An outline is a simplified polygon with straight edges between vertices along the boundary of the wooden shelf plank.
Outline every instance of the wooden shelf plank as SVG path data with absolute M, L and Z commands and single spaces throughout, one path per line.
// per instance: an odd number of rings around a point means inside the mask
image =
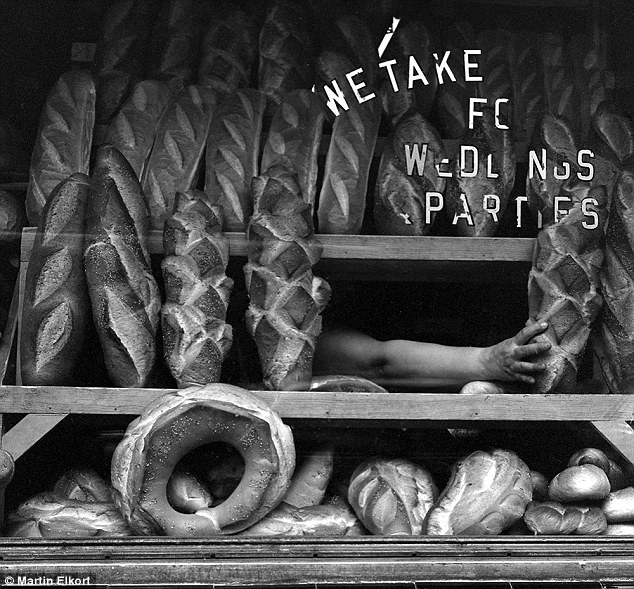
M 5 433 L 2 439 L 2 448 L 10 453 L 15 461 L 18 459 L 40 440 L 50 431 L 66 418 L 68 414 L 29 414 Z
M 524 394 L 486 395 L 466 395 L 426 393 L 358 393 L 328 392 L 286 392 L 254 391 L 285 419 L 297 419 L 356 421 L 393 423 L 425 421 L 453 422 L 458 421 L 630 421 L 634 419 L 634 395 L 528 395 Z M 139 389 L 0 386 L 0 413 L 57 413 L 138 415 L 154 399 L 169 392 L 169 389 Z
M 531 262 L 535 242 L 534 238 L 475 238 L 453 237 L 419 237 L 368 235 L 321 235 L 317 235 L 324 247 L 322 259 L 401 261 L 496 262 Z M 246 257 L 247 249 L 245 233 L 226 233 L 229 239 L 231 256 Z M 22 240 L 21 261 L 28 262 L 36 232 L 35 228 L 24 228 Z M 162 233 L 156 230 L 151 232 L 149 243 L 150 254 L 162 254 Z
M 634 429 L 628 423 L 617 421 L 593 421 L 592 424 L 599 434 L 615 448 L 621 455 L 621 456 L 634 465 Z

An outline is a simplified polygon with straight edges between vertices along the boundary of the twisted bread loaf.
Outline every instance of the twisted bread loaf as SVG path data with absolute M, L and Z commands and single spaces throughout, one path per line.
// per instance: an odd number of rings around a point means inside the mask
M 222 208 L 212 203 L 202 191 L 191 191 L 177 194 L 174 213 L 166 222 L 163 240 L 165 256 L 162 265 L 165 287 L 165 301 L 161 313 L 165 359 L 172 374 L 180 387 L 219 381 L 222 363 L 227 355 L 232 343 L 232 329 L 225 323 L 226 313 L 233 281 L 224 274 L 229 258 L 228 240 L 222 233 Z
M 207 143 L 205 181 L 205 191 L 209 197 L 222 205 L 224 213 L 224 228 L 228 231 L 244 231 L 252 212 L 251 181 L 258 173 L 258 164 L 263 115 L 266 101 L 262 92 L 252 89 L 244 89 L 229 95 L 218 107 L 214 113 Z
M 593 349 L 598 359 L 606 383 L 611 393 L 622 394 L 634 392 L 634 321 L 632 294 L 634 290 L 634 226 L 632 217 L 634 210 L 634 156 L 629 156 L 625 161 L 614 191 L 605 238 L 605 265 L 599 278 L 604 299 L 604 308 L 603 313 L 593 335 Z
M 186 87 L 170 102 L 157 130 L 155 140 L 145 168 L 142 181 L 143 189 L 149 204 L 151 229 L 163 230 L 165 219 L 172 213 L 176 192 L 184 192 L 195 187 L 199 172 L 199 166 L 206 143 L 212 114 L 215 104 L 215 92 L 201 86 L 191 85 Z
M 308 90 L 294 90 L 284 95 L 271 123 L 268 137 L 262 155 L 261 168 L 262 174 L 267 174 L 269 169 L 275 166 L 284 166 L 289 172 L 297 175 L 301 196 L 311 206 L 311 212 L 315 204 L 316 186 L 318 170 L 317 159 L 325 115 L 323 105 L 314 93 Z
M 29 184 L 26 196 L 26 210 L 30 225 L 37 226 L 45 204 L 53 189 L 70 175 L 74 173 L 88 173 L 90 153 L 95 117 L 95 103 L 96 97 L 95 86 L 90 74 L 81 70 L 71 70 L 61 75 L 49 93 L 40 118 L 37 139 L 32 154 L 29 172 Z
M 140 216 L 145 207 L 136 177 L 129 167 L 128 181 L 121 181 L 109 174 L 107 166 L 100 166 L 102 172 L 95 176 L 89 200 L 87 229 L 84 250 L 84 261 L 94 320 L 110 377 L 116 385 L 124 387 L 143 387 L 147 382 L 154 364 L 156 351 L 156 337 L 160 307 L 160 297 L 157 285 L 151 273 L 147 255 L 143 248 L 142 229 L 133 219 L 131 212 L 136 211 Z M 97 160 L 102 159 L 98 150 Z
M 303 201 L 296 178 L 283 168 L 269 169 L 269 175 L 256 177 L 252 183 L 255 201 L 254 212 L 248 227 L 248 252 L 249 262 L 244 269 L 250 304 L 247 313 L 247 327 L 257 343 L 266 388 L 276 390 L 295 390 L 308 389 L 310 385 L 315 342 L 321 330 L 321 313 L 330 298 L 330 286 L 323 280 L 312 275 L 312 267 L 319 259 L 322 249 L 320 242 L 315 239 L 309 205 Z
M 53 191 L 44 209 L 33 248 L 27 273 L 22 317 L 20 346 L 22 381 L 27 385 L 68 385 L 83 343 L 89 306 L 88 296 L 82 261 L 83 237 L 90 180 L 86 175 L 76 173 L 59 184 Z
M 252 14 L 248 15 L 238 8 L 232 7 L 228 13 L 212 23 L 203 40 L 201 61 L 198 74 L 198 84 L 214 89 L 220 96 L 225 96 L 240 88 L 245 88 L 251 86 L 252 73 L 257 55 L 257 32 L 255 26 L 255 19 Z
M 532 502 L 528 507 L 524 515 L 524 520 L 529 529 L 534 533 L 540 535 L 564 535 L 568 534 L 595 535 L 604 533 L 607 528 L 606 518 L 599 507 L 564 505 L 551 501 L 547 501 L 542 503 Z
M 586 208 L 595 214 L 598 221 L 596 228 L 591 228 L 591 219 L 585 216 L 581 206 L 574 206 L 563 219 L 541 231 L 538 238 L 528 284 L 528 296 L 530 321 L 548 321 L 549 329 L 532 341 L 549 341 L 552 348 L 542 354 L 542 362 L 546 364 L 546 370 L 536 376 L 535 391 L 540 393 L 559 392 L 573 392 L 576 381 L 577 364 L 585 348 L 591 327 L 599 312 L 603 301 L 599 291 L 599 273 L 603 260 L 602 239 L 606 213 L 607 195 L 603 186 L 590 189 L 586 194 L 598 204 Z
M 153 80 L 145 80 L 138 83 L 111 123 L 105 138 L 105 143 L 109 144 L 118 149 L 130 164 L 137 178 L 141 179 L 145 165 L 153 144 L 156 131 L 159 121 L 167 106 L 169 97 L 169 88 L 165 83 Z

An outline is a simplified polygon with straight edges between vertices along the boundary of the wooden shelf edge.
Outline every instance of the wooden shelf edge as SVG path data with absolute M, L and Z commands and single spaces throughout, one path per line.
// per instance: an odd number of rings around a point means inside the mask
M 300 419 L 355 421 L 377 421 L 386 423 L 445 421 L 449 422 L 462 421 L 618 421 L 622 422 L 634 420 L 634 395 L 532 395 L 528 394 L 480 395 L 460 395 L 449 393 L 357 393 L 290 391 L 252 391 L 270 405 L 282 418 Z M 139 415 L 150 402 L 175 389 L 139 389 L 60 387 L 33 387 L 4 385 L 0 387 L 0 413 L 69 414 L 106 414 Z

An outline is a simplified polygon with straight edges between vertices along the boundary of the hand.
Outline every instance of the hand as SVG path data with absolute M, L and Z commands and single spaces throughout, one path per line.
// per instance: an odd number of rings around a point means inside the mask
M 529 359 L 550 350 L 551 346 L 550 342 L 528 343 L 531 339 L 545 331 L 548 327 L 548 323 L 528 322 L 526 326 L 519 332 L 515 336 L 483 350 L 483 365 L 487 380 L 519 381 L 530 384 L 536 382 L 532 374 L 545 370 L 545 364 L 537 358 Z

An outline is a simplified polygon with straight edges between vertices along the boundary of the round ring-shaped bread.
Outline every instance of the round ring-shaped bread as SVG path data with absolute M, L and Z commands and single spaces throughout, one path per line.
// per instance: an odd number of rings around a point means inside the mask
M 211 384 L 203 387 L 193 387 L 168 394 L 152 402 L 137 419 L 131 423 L 113 456 L 111 473 L 115 502 L 136 533 L 148 535 L 165 535 L 187 537 L 200 537 L 236 533 L 251 526 L 279 504 L 288 488 L 295 466 L 295 451 L 291 430 L 267 404 L 253 394 L 234 386 L 223 384 Z M 177 463 L 187 454 L 199 446 L 215 442 L 224 442 L 234 447 L 240 452 L 245 464 L 244 476 L 232 494 L 218 506 L 201 509 L 192 514 L 180 513 L 171 506 L 167 498 L 167 483 Z

